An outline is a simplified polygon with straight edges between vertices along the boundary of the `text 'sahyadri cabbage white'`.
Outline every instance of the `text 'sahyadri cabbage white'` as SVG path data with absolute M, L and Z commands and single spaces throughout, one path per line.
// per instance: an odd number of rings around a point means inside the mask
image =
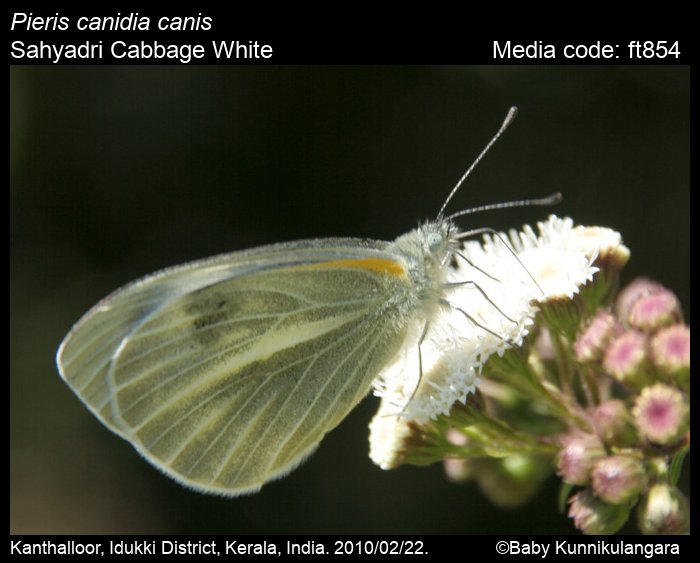
M 409 332 L 430 330 L 430 320 L 445 304 L 451 286 L 445 280 L 461 245 L 459 229 L 441 210 L 437 218 L 390 242 L 348 238 L 319 239 L 279 244 L 227 254 L 166 269 L 121 288 L 97 304 L 73 328 L 58 349 L 57 361 L 62 377 L 85 404 L 111 430 L 130 442 L 147 460 L 174 479 L 197 490 L 233 496 L 256 491 L 265 483 L 289 472 L 313 452 L 326 433 L 335 427 L 367 394 L 375 378 L 407 346 L 416 346 L 415 338 L 408 342 Z M 412 369 L 418 370 L 417 351 Z

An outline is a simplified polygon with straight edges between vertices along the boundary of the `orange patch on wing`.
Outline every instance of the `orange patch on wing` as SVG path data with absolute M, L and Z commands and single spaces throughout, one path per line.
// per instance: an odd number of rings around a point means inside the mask
M 318 263 L 308 266 L 310 268 L 356 268 L 369 270 L 380 274 L 398 276 L 406 276 L 406 272 L 403 266 L 397 262 L 388 259 L 376 258 L 369 258 L 365 259 L 354 259 L 338 260 Z

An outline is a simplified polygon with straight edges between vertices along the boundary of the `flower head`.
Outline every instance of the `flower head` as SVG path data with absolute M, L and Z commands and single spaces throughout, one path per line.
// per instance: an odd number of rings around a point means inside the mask
M 619 232 L 609 228 L 593 226 L 577 226 L 572 229 L 572 233 L 575 243 L 571 246 L 576 246 L 591 259 L 597 258 L 602 261 L 613 260 L 616 264 L 619 270 L 629 259 L 630 255 L 630 251 L 622 242 L 622 238 Z
M 386 470 L 396 468 L 404 462 L 406 450 L 409 446 L 411 438 L 415 430 L 415 424 L 386 408 L 377 413 L 370 423 L 370 457 L 375 464 Z
M 690 327 L 683 325 L 677 324 L 661 330 L 653 336 L 651 343 L 651 355 L 654 365 L 665 375 L 675 379 L 678 384 L 685 388 L 689 388 L 690 360 Z
M 682 316 L 678 300 L 674 293 L 664 288 L 661 288 L 649 294 L 641 296 L 631 305 L 627 319 L 630 325 L 641 330 L 654 330 L 673 323 L 682 320 Z
M 594 361 L 600 359 L 603 353 L 605 347 L 613 335 L 615 327 L 615 320 L 612 314 L 606 310 L 602 310 L 594 317 L 586 328 L 579 336 L 574 344 L 574 352 L 578 361 Z
M 614 339 L 606 349 L 603 364 L 605 370 L 619 381 L 630 386 L 639 388 L 649 383 L 650 379 L 646 366 L 647 360 L 647 338 L 643 333 L 632 330 L 628 330 Z
M 447 414 L 455 403 L 464 403 L 468 395 L 474 392 L 482 366 L 493 355 L 501 356 L 509 349 L 521 346 L 537 313 L 536 304 L 558 299 L 569 300 L 578 292 L 580 287 L 591 281 L 597 270 L 580 247 L 580 238 L 572 228 L 573 222 L 551 216 L 548 222 L 539 224 L 540 237 L 528 226 L 518 233 L 485 236 L 483 243 L 467 241 L 445 281 L 454 284 L 448 296 L 449 304 L 432 317 L 424 341 L 419 345 L 423 325 L 418 323 L 411 328 L 407 344 L 390 365 L 382 371 L 374 383 L 375 394 L 391 406 L 381 408 L 420 423 Z M 419 352 L 422 372 L 418 365 Z
M 679 534 L 688 533 L 690 518 L 690 510 L 688 501 L 678 488 L 665 483 L 658 483 L 652 485 L 640 504 L 638 510 L 638 521 L 640 529 L 646 534 Z
M 597 462 L 592 471 L 592 488 L 595 494 L 604 501 L 614 504 L 620 504 L 629 503 L 637 498 L 646 486 L 646 472 L 644 466 L 639 459 L 630 455 L 616 455 L 606 457 Z
M 656 384 L 642 390 L 641 395 L 637 398 L 632 412 L 635 424 L 641 436 L 655 444 L 668 444 L 675 441 L 688 430 L 689 420 L 689 409 L 681 391 L 673 387 L 663 384 Z
M 620 447 L 632 446 L 636 440 L 636 431 L 633 425 L 631 416 L 624 402 L 618 399 L 610 399 L 600 404 L 594 409 L 592 418 L 594 427 L 598 435 L 604 443 Z
M 629 515 L 629 508 L 624 505 L 609 504 L 595 496 L 590 489 L 584 489 L 573 496 L 570 500 L 569 517 L 573 518 L 575 526 L 585 534 L 591 535 L 612 534 L 616 532 L 623 526 Z
M 590 482 L 592 470 L 596 463 L 605 457 L 607 453 L 603 445 L 596 436 L 588 434 L 576 434 L 564 436 L 562 447 L 558 457 L 558 473 L 566 483 L 577 485 L 586 485 Z
M 662 285 L 657 282 L 644 278 L 637 278 L 620 291 L 615 302 L 615 315 L 626 323 L 631 309 L 638 299 L 664 289 Z

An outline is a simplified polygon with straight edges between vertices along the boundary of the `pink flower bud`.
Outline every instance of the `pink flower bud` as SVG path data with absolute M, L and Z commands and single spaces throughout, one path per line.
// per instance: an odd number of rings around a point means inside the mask
M 662 373 L 671 377 L 681 386 L 687 389 L 689 385 L 690 363 L 690 328 L 685 325 L 677 324 L 661 330 L 654 336 L 651 342 L 651 355 L 653 363 Z
M 466 459 L 456 459 L 448 458 L 443 461 L 443 466 L 446 477 L 450 482 L 457 483 L 462 483 L 471 479 L 474 473 L 472 460 Z
M 607 503 L 595 496 L 590 489 L 584 489 L 570 499 L 569 517 L 573 518 L 575 526 L 585 534 L 591 535 L 604 534 L 612 534 L 618 531 L 625 523 L 629 515 L 629 508 L 625 505 L 615 505 Z
M 632 446 L 636 440 L 636 431 L 632 422 L 632 418 L 624 402 L 617 399 L 612 399 L 602 403 L 594 410 L 592 419 L 596 432 L 604 443 L 620 447 Z
M 579 336 L 574 344 L 574 352 L 577 360 L 583 362 L 599 360 L 602 356 L 605 347 L 614 333 L 615 324 L 615 320 L 612 314 L 608 311 L 603 310 L 595 315 L 587 327 Z
M 615 305 L 615 313 L 619 319 L 626 321 L 629 315 L 631 309 L 635 302 L 642 297 L 646 296 L 665 288 L 659 283 L 646 278 L 637 278 L 619 292 Z
M 617 455 L 604 458 L 595 465 L 592 471 L 592 487 L 595 494 L 603 500 L 612 504 L 621 504 L 633 502 L 645 488 L 647 480 L 644 465 L 635 457 L 628 455 Z
M 448 458 L 443 461 L 443 465 L 446 476 L 451 482 L 460 483 L 468 480 L 473 477 L 474 471 L 474 460 L 461 458 Z M 447 430 L 446 436 L 449 442 L 458 446 L 465 446 L 468 442 L 468 437 L 461 432 L 453 428 Z
M 606 349 L 603 361 L 603 366 L 606 372 L 622 383 L 631 387 L 639 389 L 652 382 L 647 361 L 647 339 L 643 333 L 633 330 L 628 330 L 613 340 Z
M 630 326 L 637 328 L 641 330 L 650 331 L 663 327 L 682 320 L 682 314 L 678 300 L 674 293 L 664 287 L 650 294 L 637 299 L 631 307 L 627 319 Z
M 639 528 L 645 534 L 683 534 L 689 531 L 690 514 L 689 503 L 685 496 L 675 487 L 665 483 L 658 483 L 651 486 L 649 490 L 640 503 L 637 511 Z
M 575 485 L 587 485 L 590 481 L 591 471 L 596 462 L 608 455 L 603 445 L 595 435 L 585 434 L 566 435 L 562 440 L 563 446 L 559 453 L 557 473 L 562 477 L 565 482 Z

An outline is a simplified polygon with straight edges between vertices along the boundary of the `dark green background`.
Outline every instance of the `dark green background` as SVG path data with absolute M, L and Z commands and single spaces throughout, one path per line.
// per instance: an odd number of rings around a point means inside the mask
M 450 205 L 452 211 L 479 204 L 563 192 L 565 199 L 555 213 L 572 216 L 577 223 L 609 226 L 621 231 L 633 254 L 624 279 L 644 274 L 671 286 L 689 309 L 689 67 L 302 67 L 143 67 L 11 67 L 11 120 L 10 231 L 11 531 L 17 533 L 355 533 L 531 533 L 573 532 L 570 522 L 556 511 L 557 480 L 553 478 L 537 499 L 521 510 L 503 511 L 492 507 L 473 485 L 447 484 L 439 466 L 382 471 L 367 458 L 367 424 L 378 402 L 369 398 L 323 443 L 318 453 L 286 479 L 270 484 L 255 496 L 228 500 L 192 493 L 159 474 L 128 445 L 100 425 L 61 382 L 54 365 L 55 350 L 73 322 L 95 302 L 120 285 L 159 268 L 218 253 L 284 240 L 337 235 L 392 239 L 435 214 L 454 183 L 499 126 L 510 104 L 518 104 L 520 116 Z M 551 210 L 531 208 L 466 217 L 465 226 L 515 227 L 544 218 Z

